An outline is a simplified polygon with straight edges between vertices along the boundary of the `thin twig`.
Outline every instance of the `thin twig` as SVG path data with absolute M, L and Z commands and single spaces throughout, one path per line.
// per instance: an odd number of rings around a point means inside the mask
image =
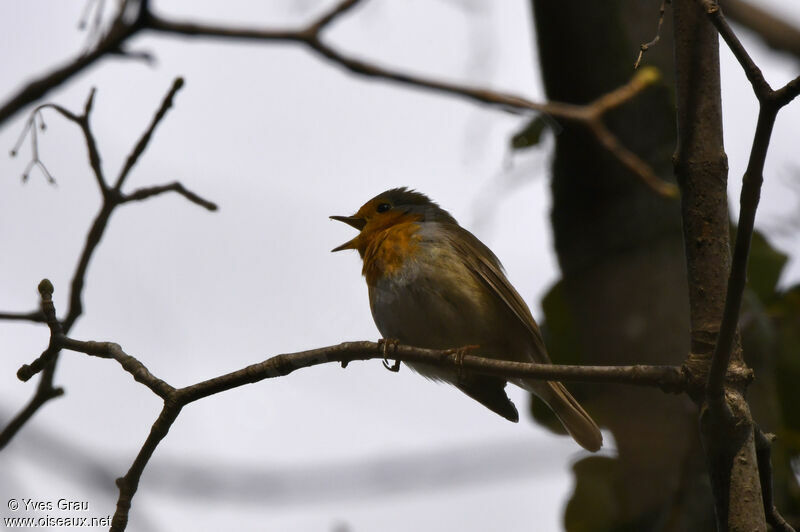
M 28 403 L 0 432 L 0 450 L 4 449 L 5 447 L 16 434 L 45 403 L 64 394 L 64 388 L 43 386 L 40 385 L 35 393 Z
M 753 3 L 742 0 L 725 0 L 725 12 L 727 17 L 739 24 L 758 34 L 765 43 L 774 49 L 787 52 L 800 59 L 800 28 L 789 23 L 786 18 L 773 14 Z
M 162 32 L 198 37 L 219 37 L 249 40 L 302 42 L 323 57 L 355 74 L 387 80 L 409 86 L 466 98 L 480 103 L 497 106 L 510 112 L 531 111 L 539 112 L 586 127 L 606 149 L 636 176 L 657 193 L 669 197 L 677 197 L 677 188 L 672 184 L 661 180 L 645 161 L 622 146 L 619 140 L 604 126 L 598 126 L 601 116 L 607 111 L 627 101 L 660 79 L 656 72 L 652 70 L 640 76 L 634 76 L 629 83 L 585 106 L 555 102 L 544 103 L 534 102 L 521 96 L 445 82 L 396 71 L 345 55 L 328 45 L 314 34 L 310 37 L 306 30 L 291 32 L 267 30 L 225 28 L 216 26 L 167 21 L 158 17 L 152 17 L 150 23 L 152 28 Z
M 86 142 L 90 165 L 102 194 L 106 194 L 108 188 L 105 182 L 98 148 L 90 127 L 89 118 L 93 104 L 95 89 L 93 88 L 90 92 L 84 107 L 84 114 L 78 115 L 57 104 L 48 103 L 37 106 L 32 112 L 31 121 L 37 116 L 41 116 L 42 112 L 46 110 L 54 110 L 70 121 L 78 125 L 81 129 Z M 18 144 L 23 140 L 26 133 L 30 132 L 32 136 L 34 157 L 38 159 L 38 149 L 36 145 L 35 124 L 25 128 Z M 14 154 L 17 148 L 11 153 Z
M 40 294 L 41 310 L 50 331 L 51 340 L 46 350 L 30 365 L 25 365 L 18 370 L 17 376 L 21 381 L 26 381 L 49 366 L 60 350 L 57 339 L 63 335 L 62 326 L 55 314 L 55 309 L 52 300 L 53 286 L 49 280 L 43 279 L 39 285 L 38 290 Z
M 647 43 L 640 44 L 640 49 L 634 65 L 634 69 L 638 69 L 643 56 L 648 50 L 659 42 L 661 30 L 665 16 L 666 6 L 672 0 L 663 0 L 660 7 L 657 28 L 654 38 Z
M 45 96 L 49 91 L 65 82 L 85 69 L 107 54 L 119 49 L 126 40 L 144 28 L 144 16 L 136 16 L 133 23 L 128 24 L 122 23 L 121 12 L 109 31 L 91 51 L 81 55 L 59 68 L 30 82 L 0 107 L 0 125 L 27 105 Z M 143 1 L 139 3 L 144 5 Z
M 747 264 L 757 208 L 760 198 L 760 193 L 763 180 L 763 170 L 777 111 L 771 106 L 762 106 L 760 110 L 749 161 L 743 178 L 740 203 L 740 213 L 722 320 L 714 352 L 712 356 L 708 379 L 707 393 L 709 404 L 724 408 L 724 392 L 725 378 L 730 362 L 747 275 Z
M 773 479 L 771 459 L 771 446 L 775 436 L 771 434 L 765 434 L 759 427 L 754 427 L 755 433 L 756 451 L 763 504 L 767 522 L 778 532 L 795 532 L 794 528 L 783 518 L 774 504 L 773 489 Z
M 537 103 L 516 95 L 444 82 L 389 69 L 347 55 L 326 44 L 321 38 L 321 32 L 338 18 L 358 5 L 363 0 L 345 0 L 304 28 L 297 30 L 234 28 L 203 24 L 172 21 L 151 13 L 146 2 L 139 0 L 135 22 L 109 33 L 89 56 L 93 61 L 106 54 L 115 53 L 122 49 L 126 39 L 142 29 L 148 29 L 171 35 L 251 40 L 262 42 L 291 42 L 303 44 L 322 57 L 358 75 L 382 79 L 409 86 L 462 97 L 485 104 L 498 106 L 510 112 L 536 111 L 584 126 L 594 135 L 603 135 L 597 139 L 605 148 L 613 147 L 611 154 L 643 182 L 659 194 L 669 197 L 677 197 L 677 188 L 670 183 L 662 182 L 649 165 L 634 153 L 622 147 L 618 139 L 606 127 L 597 127 L 597 113 L 592 107 L 558 103 Z M 36 93 L 34 99 L 88 65 L 84 59 L 80 65 L 63 69 L 69 71 L 68 75 L 50 76 L 31 84 L 0 109 L 0 124 L 21 106 L 32 101 L 30 93 Z M 120 174 L 115 189 L 119 190 L 128 172 L 136 161 L 137 156 L 134 152 Z M 120 14 L 114 27 L 125 24 Z M 48 88 L 34 91 L 42 83 Z M 146 135 L 141 140 L 145 145 L 150 137 Z M 639 91 L 632 91 L 629 97 L 634 97 Z
M 50 339 L 47 349 L 31 364 L 33 373 L 43 372 L 35 393 L 29 402 L 0 432 L 0 450 L 2 450 L 13 437 L 42 406 L 50 400 L 63 395 L 64 391 L 61 387 L 54 387 L 52 383 L 54 364 L 59 351 L 57 338 L 62 335 L 62 327 L 55 315 L 55 310 L 52 300 L 53 287 L 49 280 L 44 279 L 38 286 L 40 297 L 40 313 L 43 321 L 47 324 L 50 331 Z M 21 368 L 17 375 L 22 378 L 26 372 Z
M 56 181 L 41 160 L 38 147 L 38 130 L 36 122 L 37 118 L 41 121 L 41 129 L 43 133 L 45 129 L 45 124 L 40 111 L 39 107 L 32 112 L 15 144 L 10 153 L 11 157 L 16 157 L 25 139 L 29 133 L 31 140 L 31 158 L 22 173 L 22 181 L 26 182 L 30 175 L 31 170 L 35 167 L 39 167 L 48 182 L 54 185 Z
M 154 116 L 150 124 L 141 137 L 128 157 L 120 173 L 114 186 L 115 191 L 120 191 L 122 186 L 130 171 L 136 163 L 146 148 L 150 140 L 155 129 L 164 117 L 173 104 L 173 100 L 176 93 L 184 86 L 184 79 L 181 77 L 177 77 Z
M 183 196 L 190 201 L 205 208 L 210 211 L 216 211 L 218 207 L 216 204 L 203 198 L 191 191 L 187 189 L 179 182 L 174 182 L 165 185 L 143 188 L 137 190 L 122 197 L 121 203 L 126 203 L 132 201 L 140 201 L 167 192 L 175 192 Z
M 320 36 L 321 31 L 333 23 L 335 19 L 341 16 L 354 7 L 362 0 L 343 0 L 315 21 L 304 30 L 312 38 Z
M 175 390 L 172 386 L 152 375 L 145 365 L 135 358 L 125 353 L 119 344 L 111 342 L 87 342 L 76 340 L 60 335 L 56 340 L 59 346 L 64 349 L 81 352 L 96 357 L 116 360 L 125 371 L 131 374 L 136 381 L 143 384 L 160 397 L 164 399 L 168 398 Z
M 722 321 L 709 372 L 707 391 L 710 405 L 724 408 L 724 391 L 725 377 L 730 362 L 747 274 L 747 265 L 755 218 L 763 180 L 763 171 L 774 125 L 778 112 L 800 93 L 800 77 L 796 78 L 777 91 L 773 90 L 762 73 L 727 22 L 716 0 L 698 0 L 710 20 L 731 50 L 745 72 L 760 103 L 759 114 L 747 168 L 744 175 L 740 199 L 741 208 Z
M 46 322 L 44 316 L 41 310 L 37 310 L 32 312 L 24 313 L 0 312 L 0 320 L 17 321 L 28 321 L 40 323 Z
M 155 55 L 151 52 L 144 50 L 130 50 L 125 47 L 121 47 L 117 50 L 115 50 L 108 52 L 118 58 L 141 61 L 148 66 L 155 66 L 157 62 Z
M 788 104 L 800 94 L 800 76 L 799 76 L 789 82 L 782 88 L 775 91 L 774 90 L 773 97 L 775 104 L 782 107 Z
M 657 176 L 650 166 L 623 145 L 616 136 L 612 134 L 605 125 L 600 121 L 590 122 L 591 129 L 599 143 L 619 161 L 624 166 L 640 178 L 643 183 L 660 195 L 673 198 L 678 196 L 678 189 L 676 185 L 663 180 Z
M 209 210 L 216 210 L 216 205 L 188 190 L 179 183 L 143 189 L 126 196 L 117 190 L 110 190 L 105 183 L 101 167 L 99 151 L 90 126 L 89 117 L 93 104 L 95 92 L 93 88 L 85 103 L 82 115 L 78 115 L 56 104 L 43 104 L 33 110 L 32 118 L 45 109 L 52 109 L 71 121 L 79 125 L 87 143 L 90 163 L 103 195 L 103 201 L 88 233 L 70 284 L 69 303 L 66 316 L 60 321 L 55 318 L 55 310 L 50 315 L 45 307 L 41 311 L 27 314 L 13 313 L 0 313 L 0 319 L 39 321 L 46 321 L 57 338 L 64 339 L 83 312 L 82 294 L 89 265 L 107 227 L 111 215 L 118 206 L 131 201 L 142 200 L 166 191 L 174 191 Z M 37 411 L 48 401 L 63 394 L 63 390 L 52 385 L 59 353 L 65 340 L 60 340 L 50 346 L 33 362 L 20 368 L 17 376 L 24 381 L 41 372 L 41 377 L 34 396 L 21 412 L 0 432 L 0 449 L 4 446 Z M 150 127 L 134 148 L 127 160 L 135 162 L 140 157 L 155 126 L 163 117 L 182 81 L 176 80 L 156 115 Z M 111 346 L 105 346 L 108 357 L 116 359 L 139 380 L 150 382 L 157 394 L 165 389 L 162 385 L 148 379 L 149 371 L 126 359 Z M 35 127 L 35 122 L 27 121 L 24 132 Z
M 751 84 L 756 95 L 760 100 L 768 96 L 772 91 L 771 87 L 764 77 L 760 69 L 755 63 L 745 48 L 736 36 L 723 14 L 717 0 L 699 0 L 707 15 L 742 67 L 747 77 Z
M 117 479 L 116 484 L 119 490 L 119 496 L 110 529 L 111 532 L 123 532 L 126 528 L 130 509 L 133 497 L 138 489 L 139 482 L 144 469 L 149 461 L 158 445 L 166 435 L 179 414 L 182 407 L 171 401 L 165 401 L 163 409 L 154 423 L 143 445 L 125 476 Z

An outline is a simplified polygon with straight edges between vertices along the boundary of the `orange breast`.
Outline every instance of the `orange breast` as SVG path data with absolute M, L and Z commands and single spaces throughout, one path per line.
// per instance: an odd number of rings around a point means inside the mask
M 374 285 L 380 277 L 396 274 L 403 264 L 417 252 L 420 238 L 417 234 L 421 226 L 415 221 L 408 221 L 399 223 L 375 232 L 370 238 L 363 255 L 363 273 L 368 284 Z

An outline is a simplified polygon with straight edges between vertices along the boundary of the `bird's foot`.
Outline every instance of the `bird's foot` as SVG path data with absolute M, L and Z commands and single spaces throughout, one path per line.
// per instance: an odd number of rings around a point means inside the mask
M 476 344 L 472 344 L 453 349 L 448 352 L 454 356 L 454 361 L 457 368 L 457 382 L 461 382 L 464 376 L 463 371 L 463 361 L 464 357 L 468 352 L 473 351 L 479 348 L 480 346 Z
M 379 346 L 382 346 L 383 354 L 383 364 L 386 369 L 392 372 L 399 372 L 401 363 L 399 360 L 395 360 L 393 364 L 389 364 L 389 351 L 395 351 L 399 342 L 397 339 L 385 339 L 383 338 L 378 341 Z

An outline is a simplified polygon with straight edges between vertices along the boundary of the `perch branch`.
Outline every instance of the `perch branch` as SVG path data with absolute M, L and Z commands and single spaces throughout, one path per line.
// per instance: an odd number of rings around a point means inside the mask
M 119 495 L 116 511 L 112 521 L 111 531 L 123 531 L 127 525 L 131 503 L 146 465 L 161 440 L 165 437 L 184 406 L 209 396 L 266 379 L 285 376 L 299 369 L 327 363 L 340 363 L 344 368 L 351 361 L 391 358 L 403 362 L 422 363 L 508 378 L 527 378 L 550 380 L 618 383 L 654 387 L 673 393 L 681 393 L 691 387 L 690 374 L 681 366 L 564 366 L 549 364 L 523 363 L 489 359 L 465 354 L 459 349 L 439 350 L 425 349 L 384 342 L 351 342 L 289 354 L 276 355 L 241 369 L 185 387 L 177 389 L 155 376 L 136 358 L 126 353 L 118 344 L 111 342 L 82 341 L 70 338 L 63 333 L 52 299 L 53 285 L 46 279 L 39 284 L 42 311 L 50 329 L 49 350 L 65 349 L 117 361 L 126 372 L 164 400 L 164 406 L 128 472 L 117 480 Z M 18 373 L 32 376 L 37 368 L 48 367 L 46 359 L 43 364 L 38 359 L 31 364 L 22 367 Z

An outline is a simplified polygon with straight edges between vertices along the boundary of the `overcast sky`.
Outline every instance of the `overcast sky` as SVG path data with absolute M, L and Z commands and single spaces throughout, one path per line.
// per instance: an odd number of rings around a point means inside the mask
M 157 65 L 106 58 L 46 98 L 79 112 L 91 87 L 97 87 L 92 123 L 107 175 L 115 176 L 176 75 L 187 82 L 127 183 L 127 190 L 176 180 L 221 207 L 212 214 L 174 195 L 120 207 L 92 261 L 84 295 L 85 313 L 70 334 L 75 338 L 116 341 L 169 383 L 180 386 L 243 367 L 272 355 L 359 339 L 377 339 L 357 254 L 328 251 L 353 235 L 352 229 L 327 219 L 330 214 L 350 214 L 377 192 L 403 184 L 426 192 L 494 250 L 538 320 L 540 298 L 558 277 L 548 221 L 547 148 L 511 156 L 507 141 L 526 119 L 456 99 L 351 76 L 296 46 L 193 41 L 141 35 L 129 47 L 154 52 Z M 131 512 L 130 530 L 221 529 L 288 531 L 524 530 L 559 531 L 563 504 L 571 488 L 570 465 L 586 454 L 570 440 L 549 434 L 526 419 L 513 425 L 447 386 L 430 383 L 405 369 L 394 375 L 375 362 L 313 368 L 223 394 L 186 407 L 145 472 Z M 160 408 L 159 401 L 112 362 L 64 352 L 55 378 L 67 395 L 47 405 L 0 455 L 0 517 L 17 516 L 6 509 L 7 498 L 89 500 L 93 517 L 112 514 L 117 493 L 112 480 L 127 470 Z M 400 69 L 543 99 L 534 50 L 528 1 L 442 0 L 414 1 L 370 0 L 341 19 L 324 37 L 337 47 Z M 49 112 L 38 148 L 57 185 L 51 187 L 37 170 L 23 186 L 19 178 L 31 152 L 27 142 L 16 159 L 0 156 L 0 311 L 30 311 L 37 305 L 36 285 L 43 276 L 54 281 L 56 306 L 63 314 L 70 277 L 99 200 L 78 128 Z M 84 3 L 49 0 L 3 3 L 0 19 L 0 100 L 31 77 L 69 58 L 83 47 L 87 36 L 75 29 Z M 781 112 L 770 153 L 759 223 L 770 228 L 797 210 L 800 104 Z M 276 27 L 300 26 L 331 3 L 318 0 L 226 3 L 226 12 L 210 1 L 154 2 L 158 12 L 188 19 Z M 754 127 L 756 104 L 738 64 L 723 50 L 723 99 L 732 193 L 737 195 Z M 6 420 L 28 400 L 36 383 L 19 383 L 14 372 L 46 347 L 47 330 L 39 325 L 0 322 L 0 420 Z M 797 61 L 771 52 L 743 31 L 744 42 L 775 86 L 797 75 Z M 0 155 L 13 148 L 27 116 L 22 114 L 0 128 Z M 782 283 L 800 282 L 797 237 L 779 237 L 775 243 L 795 254 Z M 783 13 L 800 24 L 800 7 L 782 5 Z M 514 388 L 511 397 L 524 410 L 527 398 Z M 604 452 L 615 452 L 609 437 Z

